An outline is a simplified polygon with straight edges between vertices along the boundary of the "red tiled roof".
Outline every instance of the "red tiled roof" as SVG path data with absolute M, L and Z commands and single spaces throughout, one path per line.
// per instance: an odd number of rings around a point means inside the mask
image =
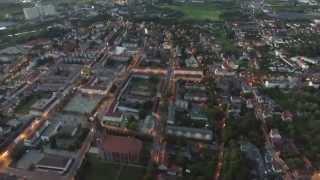
M 291 112 L 287 111 L 285 111 L 284 114 L 285 116 L 289 116 L 292 117 L 293 115 Z
M 138 154 L 141 152 L 143 144 L 142 145 L 142 141 L 135 138 L 130 137 L 126 137 L 109 135 L 104 139 L 103 144 L 104 151 L 111 153 L 114 152 L 125 154 Z
M 288 118 L 292 119 L 293 118 L 293 114 L 291 112 L 287 111 L 286 111 L 282 113 L 283 118 L 287 119 Z

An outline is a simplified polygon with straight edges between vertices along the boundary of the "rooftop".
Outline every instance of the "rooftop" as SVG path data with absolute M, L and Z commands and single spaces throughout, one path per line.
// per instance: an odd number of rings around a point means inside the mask
M 115 152 L 125 154 L 138 154 L 141 152 L 143 145 L 142 141 L 135 138 L 129 137 L 115 136 L 109 135 L 104 139 L 103 143 L 103 147 L 106 152 Z
M 83 114 L 87 113 L 91 113 L 94 109 L 98 103 L 101 99 L 101 97 L 97 96 L 86 95 L 82 94 L 76 94 L 69 102 L 66 106 L 64 110 L 66 111 L 78 113 Z
M 34 164 L 38 162 L 44 157 L 43 153 L 39 152 L 41 151 L 33 150 L 29 150 L 31 151 L 27 151 L 27 153 L 25 153 L 21 159 L 17 162 L 17 168 L 22 169 L 26 169 L 30 168 L 32 164 Z
M 70 159 L 70 158 L 57 155 L 45 154 L 43 158 L 37 163 L 37 166 L 48 166 L 53 167 L 64 168 L 69 163 Z

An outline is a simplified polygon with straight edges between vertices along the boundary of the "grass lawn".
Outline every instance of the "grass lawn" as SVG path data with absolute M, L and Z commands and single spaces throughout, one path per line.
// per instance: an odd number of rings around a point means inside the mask
M 123 168 L 121 174 L 119 178 L 119 180 L 141 180 L 143 177 L 145 173 L 145 169 L 137 167 L 128 167 L 128 166 Z
M 183 16 L 182 20 L 210 20 L 215 21 L 220 20 L 220 16 L 222 13 L 222 11 L 217 7 L 213 4 L 193 5 L 195 4 L 185 4 L 181 5 L 162 5 L 161 8 L 174 10 L 177 11 L 178 11 L 184 14 L 184 18 Z
M 85 172 L 84 172 L 80 178 L 82 180 L 141 180 L 143 177 L 145 173 L 145 169 L 144 168 L 134 167 L 130 167 L 123 165 L 118 164 L 102 160 L 95 156 L 89 156 L 87 166 L 83 167 Z
M 3 4 L 0 13 L 0 20 L 4 20 L 7 14 L 15 16 L 13 15 L 23 15 L 23 7 L 21 5 L 9 4 Z
M 86 172 L 84 175 L 83 180 L 104 180 L 108 179 L 109 180 L 113 180 L 117 175 L 117 173 L 119 169 L 120 168 L 112 164 L 108 164 L 101 161 L 102 160 L 94 159 L 90 159 L 89 161 L 90 163 L 90 167 L 89 165 L 86 169 L 85 168 Z

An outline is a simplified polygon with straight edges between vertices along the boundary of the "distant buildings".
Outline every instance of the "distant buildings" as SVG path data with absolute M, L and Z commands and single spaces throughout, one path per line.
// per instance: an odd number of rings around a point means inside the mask
M 49 4 L 50 5 L 37 5 L 33 7 L 29 8 L 24 8 L 23 10 L 25 17 L 27 20 L 31 20 L 41 18 L 48 16 L 52 16 L 57 15 L 57 13 L 54 6 Z

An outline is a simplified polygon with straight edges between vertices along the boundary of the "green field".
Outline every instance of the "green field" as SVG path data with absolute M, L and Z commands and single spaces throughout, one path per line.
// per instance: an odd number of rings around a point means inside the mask
M 5 19 L 7 14 L 11 16 L 19 15 L 23 15 L 23 7 L 19 5 L 11 4 L 3 4 L 2 6 L 1 4 L 0 19 L 0 20 L 4 20 Z
M 220 9 L 216 6 L 213 4 L 209 3 L 207 4 L 196 5 L 192 4 L 174 5 L 162 5 L 161 8 L 166 9 L 168 9 L 180 12 L 184 14 L 183 19 L 184 20 L 208 20 L 215 21 L 220 20 L 220 16 L 222 13 L 221 9 Z
M 90 156 L 86 159 L 88 160 L 86 164 L 83 168 L 84 173 L 81 174 L 80 179 L 83 180 L 142 180 L 145 173 L 145 169 L 144 168 L 128 166 L 123 164 L 124 165 L 117 164 L 115 163 L 102 160 L 94 156 Z

